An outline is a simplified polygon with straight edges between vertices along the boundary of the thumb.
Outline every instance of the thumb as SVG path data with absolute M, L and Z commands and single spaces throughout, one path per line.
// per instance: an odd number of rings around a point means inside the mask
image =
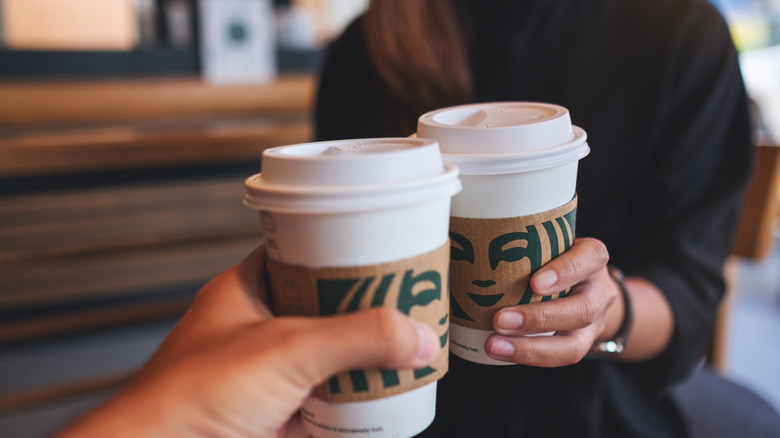
M 439 339 L 432 329 L 426 325 L 412 320 L 393 308 L 377 308 L 364 311 L 325 318 L 296 318 L 298 327 L 297 334 L 288 338 L 287 345 L 290 362 L 313 386 L 320 383 L 334 374 L 356 368 L 366 368 L 375 367 L 405 369 L 422 367 L 433 361 L 440 354 L 441 348 Z

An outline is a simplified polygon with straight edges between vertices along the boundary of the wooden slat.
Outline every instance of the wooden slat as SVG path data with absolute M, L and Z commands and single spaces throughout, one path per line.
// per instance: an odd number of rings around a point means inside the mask
M 204 282 L 244 257 L 261 242 L 256 214 L 242 205 L 244 175 L 214 180 L 139 183 L 121 181 L 93 189 L 61 191 L 55 186 L 50 193 L 7 195 L 0 198 L 0 307 L 5 313 L 91 300 L 103 301 Z M 263 86 L 208 86 L 198 78 L 151 78 L 127 80 L 0 81 L 0 178 L 30 177 L 137 169 L 139 177 L 148 168 L 235 162 L 259 162 L 263 148 L 306 141 L 311 138 L 310 114 L 314 91 L 313 75 L 286 76 Z M 146 308 L 105 309 L 97 313 L 76 313 L 46 320 L 25 320 L 0 329 L 0 337 L 20 339 L 182 311 L 183 304 L 150 303 Z
M 156 182 L 116 181 L 103 187 L 65 191 L 53 186 L 51 192 L 0 196 L 0 309 L 7 314 L 22 311 L 29 316 L 0 321 L 0 344 L 181 315 L 189 304 L 189 298 L 164 298 L 114 301 L 156 291 L 194 289 L 244 257 L 262 241 L 256 214 L 241 204 L 244 174 L 229 177 Z M 0 83 L 0 178 L 31 177 L 135 169 L 140 177 L 148 168 L 242 162 L 259 163 L 263 148 L 307 141 L 311 138 L 310 110 L 315 89 L 312 75 L 282 77 L 268 85 L 213 87 L 196 78 L 153 78 L 129 80 L 18 81 Z M 33 391 L 0 399 L 0 409 L 27 405 L 115 385 L 125 378 L 121 377 Z M 35 308 L 94 301 L 104 304 L 35 316 Z
M 147 289 L 158 289 L 196 283 L 204 283 L 225 269 L 239 262 L 261 242 L 261 236 L 255 234 L 215 240 L 196 241 L 177 244 L 153 246 L 122 250 L 90 253 L 3 263 L 0 267 L 0 308 L 8 310 L 46 305 L 55 305 L 77 300 L 128 296 Z
M 119 125 L 104 127 L 17 131 L 0 135 L 0 177 L 13 177 L 50 174 L 57 174 L 137 168 L 153 166 L 174 166 L 208 163 L 247 161 L 259 162 L 264 148 L 309 141 L 312 134 L 308 118 L 304 115 L 293 118 L 268 117 L 234 121 L 205 121 L 195 126 L 166 128 L 158 126 L 149 128 L 142 125 Z
M 770 138 L 759 135 L 759 141 L 756 152 L 755 165 L 752 178 L 745 197 L 732 256 L 761 260 L 765 258 L 771 249 L 774 238 L 773 234 L 780 210 L 780 144 Z M 737 291 L 735 287 L 736 258 L 732 257 L 727 260 L 724 270 L 727 286 L 727 293 L 718 310 L 711 340 L 707 354 L 707 358 L 715 370 L 723 374 L 728 371 L 728 359 L 730 351 L 730 341 L 729 337 Z
M 757 147 L 757 153 L 753 178 L 746 195 L 734 248 L 732 253 L 735 255 L 758 260 L 765 258 L 772 246 L 774 227 L 780 211 L 780 145 L 765 142 Z
M 190 305 L 192 300 L 188 298 L 159 298 L 152 302 L 132 303 L 124 303 L 111 306 L 106 305 L 95 309 L 81 310 L 75 310 L 61 314 L 49 315 L 0 324 L 0 345 L 17 342 L 29 341 L 54 336 L 63 336 L 79 332 L 129 324 L 179 318 Z
M 132 377 L 133 372 L 122 373 L 103 376 L 88 380 L 73 382 L 55 386 L 36 388 L 4 395 L 0 395 L 0 414 L 15 411 L 61 400 L 91 394 L 100 391 L 116 388 L 126 383 Z
M 73 191 L 0 197 L 0 263 L 88 252 L 116 250 L 209 238 L 228 237 L 259 232 L 257 214 L 242 204 L 244 175 L 197 181 L 165 182 Z M 0 272 L 0 279 L 6 275 Z
M 209 86 L 197 77 L 179 78 L 155 78 L 128 80 L 19 81 L 0 83 L 0 125 L 54 122 L 82 122 L 86 120 L 115 121 L 122 120 L 153 120 L 162 117 L 177 117 L 197 115 L 215 115 L 224 116 L 244 114 L 254 114 L 309 113 L 316 83 L 312 75 L 295 76 L 283 76 L 266 85 L 240 86 Z
M 717 312 L 709 347 L 706 353 L 706 359 L 715 371 L 723 375 L 729 371 L 731 351 L 731 333 L 733 333 L 733 312 L 737 298 L 738 289 L 735 287 L 737 283 L 738 265 L 738 261 L 736 257 L 729 257 L 724 266 L 724 277 L 726 281 L 726 293 L 719 307 Z

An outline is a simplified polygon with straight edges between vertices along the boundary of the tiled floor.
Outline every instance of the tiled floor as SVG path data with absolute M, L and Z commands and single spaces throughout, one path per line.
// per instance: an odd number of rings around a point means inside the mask
M 58 341 L 32 346 L 0 349 L 0 402 L 4 393 L 96 375 L 110 374 L 132 369 L 145 361 L 172 326 L 171 321 L 146 326 L 115 330 L 102 333 L 82 336 L 67 342 Z M 759 393 L 780 411 L 780 244 L 770 258 L 759 263 L 739 261 L 736 278 L 737 298 L 732 324 L 729 377 Z M 45 438 L 76 415 L 103 400 L 110 393 L 106 391 L 24 410 L 0 412 L 0 438 Z

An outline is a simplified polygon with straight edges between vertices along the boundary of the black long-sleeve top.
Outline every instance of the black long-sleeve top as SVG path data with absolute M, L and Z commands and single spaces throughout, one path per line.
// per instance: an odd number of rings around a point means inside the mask
M 666 390 L 688 374 L 702 357 L 718 304 L 724 294 L 723 263 L 729 252 L 752 153 L 747 101 L 735 51 L 726 24 L 715 8 L 704 0 L 485 0 L 465 2 L 469 31 L 469 60 L 475 88 L 474 101 L 535 101 L 559 104 L 569 109 L 573 122 L 587 131 L 591 154 L 580 162 L 577 191 L 579 195 L 577 235 L 599 238 L 609 249 L 611 261 L 627 273 L 648 279 L 663 291 L 673 310 L 675 325 L 670 345 L 658 357 L 639 363 L 587 359 L 573 366 L 550 369 L 516 366 L 494 367 L 469 363 L 451 355 L 450 373 L 439 383 L 437 418 L 423 436 L 450 437 L 685 437 L 685 426 Z M 366 53 L 360 19 L 332 44 L 321 73 L 316 119 L 317 139 L 405 136 L 411 132 L 388 132 L 383 121 L 390 117 L 417 118 L 420 114 L 404 113 L 379 82 Z

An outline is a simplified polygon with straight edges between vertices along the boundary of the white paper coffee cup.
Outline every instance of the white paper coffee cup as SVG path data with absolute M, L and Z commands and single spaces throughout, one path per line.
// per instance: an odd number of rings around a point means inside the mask
M 473 227 L 480 241 L 500 242 L 492 233 L 506 232 L 509 218 L 526 218 L 550 211 L 551 217 L 539 216 L 541 235 L 550 234 L 552 239 L 573 241 L 573 214 L 566 215 L 564 220 L 554 215 L 564 216 L 567 206 L 575 197 L 578 161 L 589 153 L 585 131 L 571 124 L 568 110 L 558 105 L 528 102 L 501 102 L 459 106 L 432 111 L 419 117 L 417 137 L 438 140 L 445 161 L 456 165 L 460 171 L 463 191 L 452 199 L 453 226 L 457 217 L 463 223 L 475 218 L 483 220 L 480 226 Z M 485 340 L 492 334 L 492 315 L 502 307 L 519 304 L 509 298 L 518 287 L 518 282 L 495 281 L 490 277 L 510 263 L 505 261 L 477 264 L 488 259 L 489 248 L 471 248 L 473 260 L 466 266 L 455 255 L 450 270 L 456 274 L 473 271 L 484 278 L 475 278 L 470 282 L 451 280 L 451 305 L 453 309 L 450 348 L 455 355 L 477 363 L 503 365 L 510 363 L 492 359 L 484 353 Z M 534 264 L 525 258 L 513 262 L 530 264 L 517 271 L 524 271 L 525 289 Z M 546 251 L 554 256 L 562 251 L 557 247 Z M 470 315 L 467 305 L 476 310 L 479 316 Z M 558 241 L 545 243 L 546 247 L 562 244 Z M 522 226 L 513 232 L 527 231 L 521 219 Z M 459 244 L 453 239 L 453 254 Z M 466 236 L 465 244 L 470 245 L 471 236 Z M 517 238 L 512 244 L 519 245 Z
M 448 257 L 448 226 L 451 197 L 461 189 L 456 166 L 442 162 L 438 144 L 434 140 L 385 138 L 311 143 L 270 149 L 263 153 L 263 173 L 247 178 L 246 205 L 259 211 L 269 259 L 269 269 L 276 264 L 284 267 L 277 276 L 282 281 L 273 293 L 275 308 L 286 313 L 313 314 L 322 313 L 334 296 L 325 296 L 331 278 L 338 278 L 343 285 L 345 275 L 355 275 L 368 289 L 351 288 L 335 301 L 340 313 L 345 309 L 375 306 L 380 289 L 389 291 L 385 303 L 392 302 L 392 294 L 401 278 L 394 270 L 406 270 L 403 282 L 420 273 L 408 265 L 421 258 L 423 266 L 434 258 L 444 272 L 433 272 L 441 278 L 439 294 L 415 289 L 416 299 L 426 293 L 431 304 L 406 306 L 404 311 L 411 317 L 430 324 L 445 343 L 448 338 L 448 297 L 446 288 Z M 379 370 L 356 370 L 364 387 L 358 389 L 354 374 L 334 376 L 320 392 L 329 394 L 330 399 L 309 398 L 301 410 L 305 426 L 313 436 L 329 438 L 363 436 L 375 438 L 412 436 L 422 431 L 432 422 L 435 411 L 436 380 L 402 393 L 385 394 L 405 390 L 404 385 L 419 377 L 413 370 L 397 371 L 394 384 L 378 379 Z M 317 282 L 319 302 L 313 303 L 300 296 L 300 289 Z M 438 371 L 446 370 L 446 348 L 434 364 L 444 364 Z M 374 279 L 363 272 L 375 268 L 383 272 Z M 345 402 L 341 397 L 354 398 L 364 391 L 365 399 Z M 373 392 L 377 385 L 383 385 L 379 399 Z M 430 313 L 441 312 L 431 324 Z M 292 272 L 285 278 L 284 269 Z

